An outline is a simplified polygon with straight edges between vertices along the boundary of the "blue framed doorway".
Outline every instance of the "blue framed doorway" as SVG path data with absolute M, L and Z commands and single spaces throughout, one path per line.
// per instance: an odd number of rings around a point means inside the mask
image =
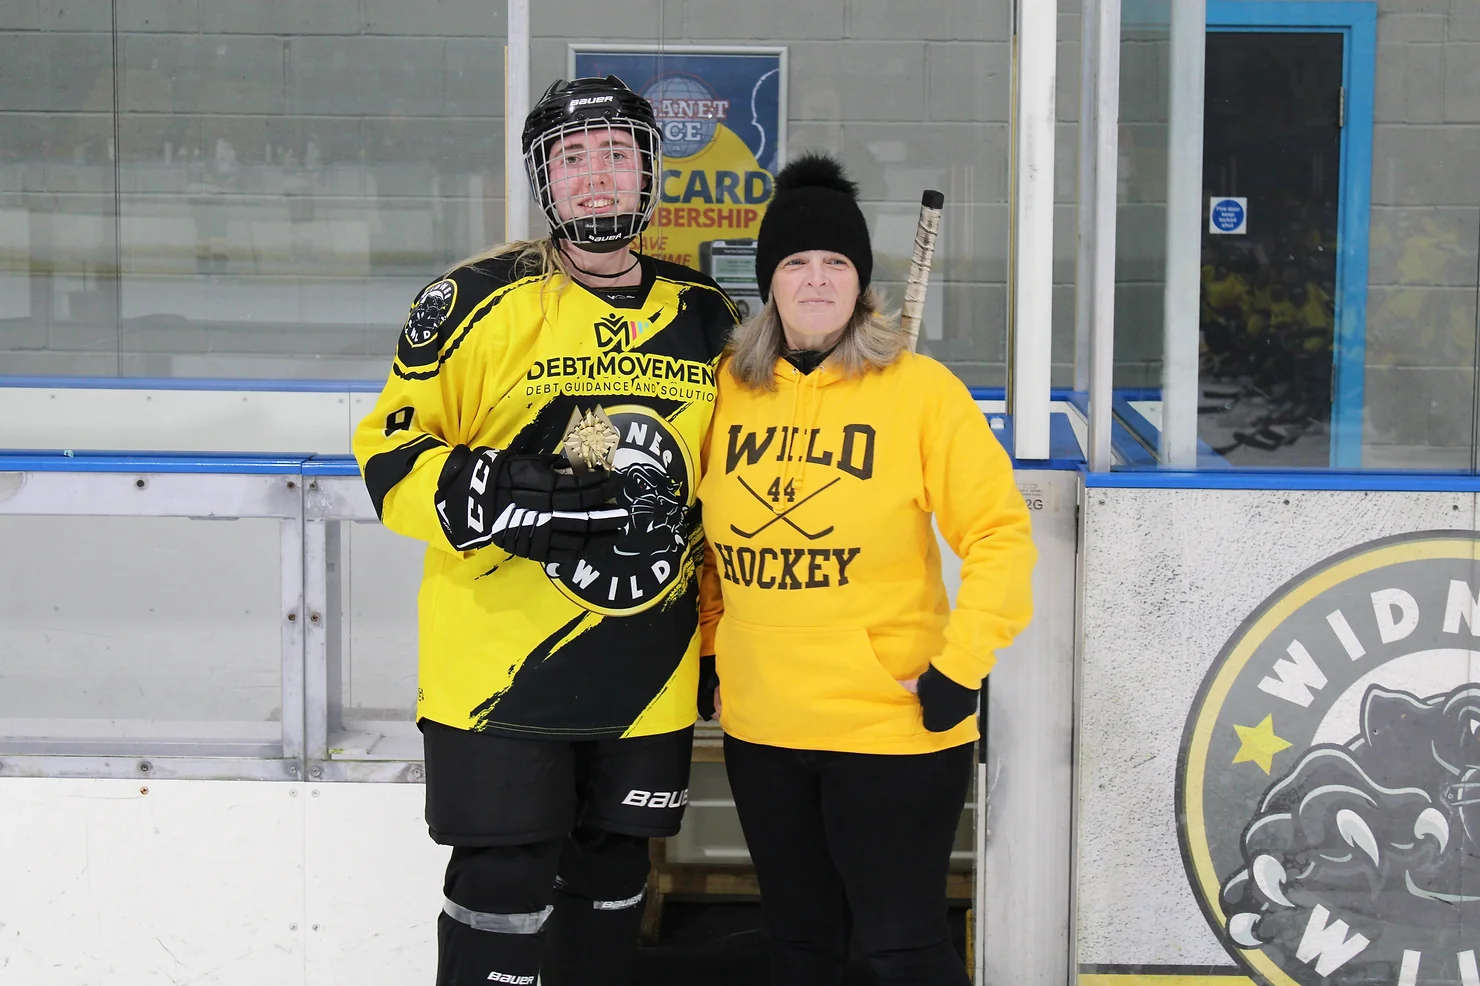
M 1207 0 L 1207 32 L 1337 34 L 1342 37 L 1343 124 L 1339 138 L 1340 158 L 1334 310 L 1330 460 L 1332 468 L 1359 468 L 1362 464 L 1365 375 L 1365 347 L 1375 84 L 1377 3 L 1373 0 Z

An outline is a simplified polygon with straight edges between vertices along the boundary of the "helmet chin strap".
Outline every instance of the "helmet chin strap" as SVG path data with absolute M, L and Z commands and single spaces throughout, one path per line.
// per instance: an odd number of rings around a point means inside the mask
M 609 274 L 590 271 L 577 264 L 563 246 L 564 238 L 556 236 L 555 242 L 563 257 L 580 273 L 589 277 L 601 279 L 614 279 L 622 277 L 638 267 L 640 261 L 635 255 L 631 266 L 619 272 Z M 601 244 L 599 249 L 579 244 L 581 249 L 594 253 L 609 253 L 614 252 L 631 243 L 631 239 L 619 242 L 614 245 Z
M 615 252 L 632 243 L 635 237 L 605 241 L 594 243 L 587 243 L 575 241 L 560 233 L 555 233 L 551 236 L 559 243 L 563 241 L 568 242 L 587 252 L 601 254 Z

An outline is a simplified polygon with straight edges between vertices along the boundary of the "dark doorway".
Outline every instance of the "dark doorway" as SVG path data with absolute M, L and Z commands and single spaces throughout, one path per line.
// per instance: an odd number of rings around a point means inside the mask
M 1325 466 L 1329 465 L 1343 100 L 1343 36 L 1337 33 L 1211 32 L 1207 35 L 1203 180 L 1205 199 L 1246 198 L 1246 228 L 1236 233 L 1211 232 L 1209 215 L 1204 217 L 1202 240 L 1201 335 L 1199 437 L 1234 464 L 1249 466 Z

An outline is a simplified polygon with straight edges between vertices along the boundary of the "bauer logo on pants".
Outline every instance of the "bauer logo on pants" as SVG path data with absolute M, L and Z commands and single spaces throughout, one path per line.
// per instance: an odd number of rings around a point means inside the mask
M 628 806 L 655 808 L 667 808 L 676 809 L 685 806 L 688 802 L 688 788 L 680 791 L 663 791 L 655 792 L 639 789 L 632 789 L 620 804 Z
M 614 469 L 624 480 L 619 502 L 629 510 L 630 520 L 612 545 L 588 553 L 576 562 L 547 564 L 546 572 L 562 592 L 588 609 L 607 615 L 628 615 L 646 610 L 660 602 L 680 579 L 687 548 L 685 520 L 693 498 L 693 463 L 684 441 L 659 414 L 642 405 L 620 405 L 605 408 L 621 439 L 614 455 Z
M 1480 986 L 1480 651 L 1480 541 L 1473 532 L 1438 531 L 1375 541 L 1327 560 L 1279 589 L 1232 635 L 1203 682 L 1184 731 L 1178 774 L 1178 826 L 1186 871 L 1206 917 L 1225 946 L 1260 982 L 1274 986 L 1439 986 Z

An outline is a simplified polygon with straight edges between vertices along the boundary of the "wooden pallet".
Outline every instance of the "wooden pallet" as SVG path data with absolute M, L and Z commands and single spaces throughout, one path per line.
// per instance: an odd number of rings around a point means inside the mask
M 661 935 L 663 901 L 670 896 L 694 897 L 753 898 L 759 900 L 761 894 L 754 868 L 748 865 L 696 863 L 669 863 L 666 859 L 666 843 L 658 838 L 650 842 L 651 869 L 646 890 L 645 908 L 641 928 L 641 941 L 645 944 L 656 944 Z M 947 878 L 947 898 L 954 900 L 971 900 L 974 891 L 973 874 L 969 872 L 950 872 Z

